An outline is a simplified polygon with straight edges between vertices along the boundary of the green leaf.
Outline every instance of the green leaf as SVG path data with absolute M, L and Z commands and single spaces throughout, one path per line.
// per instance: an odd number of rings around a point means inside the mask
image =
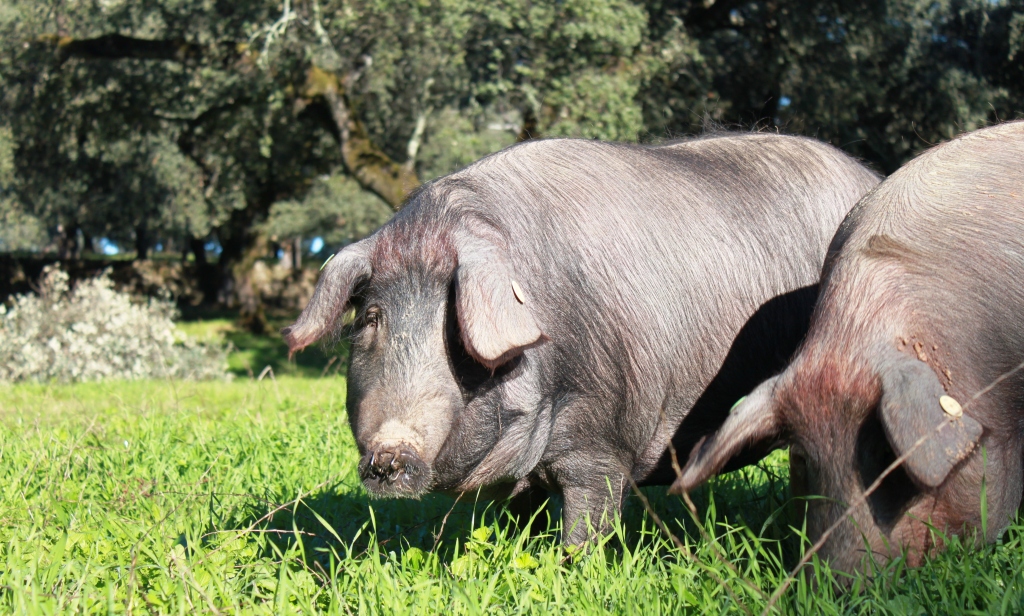
M 519 554 L 513 559 L 512 564 L 515 567 L 521 569 L 533 570 L 540 566 L 540 563 L 532 554 L 524 552 Z
M 472 537 L 476 542 L 484 543 L 488 541 L 493 533 L 493 529 L 489 527 L 485 526 L 481 526 L 476 529 L 472 532 Z

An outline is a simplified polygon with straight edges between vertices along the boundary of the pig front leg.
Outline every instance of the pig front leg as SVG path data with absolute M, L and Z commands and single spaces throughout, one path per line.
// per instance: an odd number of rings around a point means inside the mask
M 604 471 L 570 474 L 571 479 L 559 481 L 563 502 L 562 520 L 563 524 L 563 542 L 570 545 L 581 545 L 596 537 L 610 533 L 616 516 L 621 513 L 624 498 L 629 488 L 629 480 L 624 466 L 617 464 L 598 464 L 588 463 L 589 466 L 603 467 Z

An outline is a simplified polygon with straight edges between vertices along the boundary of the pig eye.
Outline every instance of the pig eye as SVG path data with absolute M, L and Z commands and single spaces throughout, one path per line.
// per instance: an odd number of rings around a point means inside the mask
M 377 328 L 380 321 L 380 309 L 376 307 L 371 307 L 365 312 L 363 319 L 364 324 L 366 327 Z

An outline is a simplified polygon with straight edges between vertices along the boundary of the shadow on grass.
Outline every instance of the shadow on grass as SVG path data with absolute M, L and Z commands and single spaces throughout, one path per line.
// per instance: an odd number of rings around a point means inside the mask
M 300 376 L 313 377 L 340 372 L 344 374 L 347 365 L 348 349 L 347 341 L 332 349 L 316 346 L 307 349 L 289 359 L 287 346 L 277 332 L 267 335 L 256 335 L 245 331 L 233 330 L 225 333 L 225 340 L 231 344 L 234 349 L 229 358 L 229 370 L 238 376 L 258 376 L 268 365 L 278 375 L 286 374 Z
M 457 557 L 454 546 L 466 543 L 479 527 L 496 525 L 513 537 L 519 534 L 506 502 L 478 500 L 470 493 L 458 499 L 442 494 L 429 494 L 420 499 L 379 500 L 370 498 L 360 486 L 341 484 L 317 492 L 281 509 L 264 504 L 252 505 L 243 529 L 255 524 L 260 549 L 268 556 L 301 547 L 311 567 L 314 560 L 327 569 L 331 552 L 349 558 L 367 553 L 375 542 L 381 555 L 394 552 L 400 555 L 410 548 L 436 552 L 443 563 Z M 776 457 L 772 461 L 722 476 L 692 495 L 702 525 L 713 532 L 719 522 L 751 529 L 762 541 L 781 544 L 788 563 L 799 558 L 799 541 L 789 528 L 792 512 L 788 504 L 788 480 Z M 692 544 L 704 539 L 681 498 L 667 494 L 664 487 L 642 488 L 655 514 L 666 522 L 676 537 Z M 626 501 L 621 522 L 627 549 L 650 542 L 652 520 L 640 500 L 632 494 Z M 540 541 L 559 542 L 561 526 L 561 505 L 559 496 L 553 494 L 538 512 L 540 523 L 533 528 Z
M 240 531 L 254 525 L 256 530 L 245 538 L 265 558 L 307 568 L 327 584 L 334 572 L 346 569 L 359 579 L 377 579 L 378 565 L 386 565 L 425 562 L 422 552 L 431 552 L 425 580 L 451 577 L 457 584 L 467 583 L 459 569 L 485 548 L 500 556 L 489 562 L 486 575 L 499 574 L 520 551 L 542 559 L 557 542 L 559 526 L 557 498 L 547 504 L 545 532 L 525 540 L 519 531 L 506 532 L 512 521 L 503 504 L 430 495 L 418 500 L 372 500 L 358 485 L 338 484 L 319 491 L 274 513 L 274 505 L 250 504 L 247 519 L 236 527 Z M 594 551 L 609 561 L 630 561 L 630 567 L 655 560 L 682 564 L 696 554 L 698 578 L 713 579 L 712 588 L 723 585 L 742 595 L 756 614 L 774 589 L 779 588 L 801 553 L 800 531 L 794 531 L 785 452 L 777 452 L 758 465 L 721 476 L 693 494 L 700 527 L 693 521 L 682 500 L 657 487 L 642 489 L 652 509 L 689 548 L 679 551 L 656 532 L 648 512 L 636 496 L 629 498 L 615 537 Z M 981 613 L 1001 604 L 1004 613 L 1018 613 L 1024 581 L 1020 547 L 1024 531 L 1020 514 L 999 544 L 977 547 L 956 537 L 948 537 L 947 550 L 919 570 L 907 568 L 905 559 L 895 559 L 853 579 L 818 563 L 803 572 L 777 605 L 780 613 Z M 556 548 L 556 564 L 566 573 L 591 559 L 578 559 Z M 396 576 L 389 573 L 381 578 L 395 584 Z M 617 566 L 614 575 L 626 575 Z
M 496 523 L 507 530 L 510 536 L 518 532 L 503 503 L 475 500 L 471 494 L 458 499 L 442 494 L 429 494 L 420 499 L 379 500 L 370 498 L 361 487 L 340 484 L 309 495 L 280 509 L 266 503 L 249 502 L 249 512 L 235 530 L 220 527 L 219 531 L 253 529 L 247 539 L 255 544 L 262 557 L 274 559 L 299 547 L 307 566 L 313 569 L 330 570 L 332 554 L 344 560 L 362 558 L 372 551 L 382 555 L 392 553 L 401 555 L 412 548 L 436 553 L 442 563 L 449 563 L 458 556 L 454 547 L 466 543 L 475 529 Z M 544 528 L 557 529 L 553 515 Z M 539 515 L 546 516 L 553 507 L 548 504 Z

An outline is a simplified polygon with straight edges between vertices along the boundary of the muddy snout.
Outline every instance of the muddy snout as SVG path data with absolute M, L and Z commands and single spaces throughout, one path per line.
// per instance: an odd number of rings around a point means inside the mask
M 373 494 L 379 496 L 419 496 L 427 490 L 430 472 L 428 466 L 410 447 L 400 444 L 384 444 L 371 449 L 364 455 L 359 465 L 360 476 L 367 489 Z

